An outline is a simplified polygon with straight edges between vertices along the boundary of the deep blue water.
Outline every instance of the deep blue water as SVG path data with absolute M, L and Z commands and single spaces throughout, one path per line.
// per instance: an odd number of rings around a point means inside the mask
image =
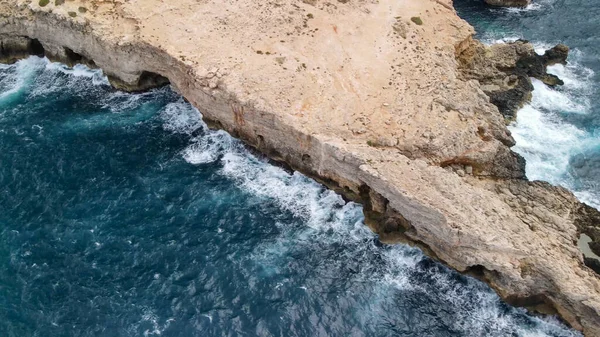
M 10 66 L 0 65 L 0 301 L 0 336 L 437 336 L 579 336 L 552 318 L 539 318 L 505 304 L 484 283 L 460 275 L 423 256 L 419 250 L 402 245 L 383 245 L 363 223 L 362 209 L 298 173 L 291 174 L 254 155 L 225 133 L 207 130 L 198 112 L 167 87 L 139 95 L 114 92 L 100 73 L 79 66 L 72 69 L 34 57 Z
M 562 185 L 573 191 L 580 199 L 593 206 L 600 207 L 600 36 L 600 3 L 596 0 L 535 0 L 527 9 L 493 9 L 485 6 L 481 0 L 455 0 L 454 4 L 459 14 L 476 28 L 479 38 L 487 42 L 500 40 L 522 38 L 530 41 L 541 51 L 558 43 L 567 44 L 572 50 L 566 67 L 561 65 L 554 66 L 549 69 L 565 81 L 565 85 L 557 90 L 550 89 L 534 79 L 533 102 L 518 113 L 517 121 L 510 127 L 517 142 L 515 149 L 527 159 L 527 174 L 530 179 L 539 179 Z

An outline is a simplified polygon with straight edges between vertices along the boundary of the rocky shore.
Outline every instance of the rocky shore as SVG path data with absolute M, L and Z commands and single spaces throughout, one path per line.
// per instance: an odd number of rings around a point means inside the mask
M 557 63 L 566 64 L 569 50 L 567 46 L 560 44 L 546 51 L 544 55 L 537 55 L 532 45 L 526 41 L 519 40 L 515 42 L 490 45 L 485 47 L 481 42 L 474 40 L 469 40 L 460 45 L 457 51 L 457 58 L 459 62 L 459 67 L 465 80 L 475 79 L 480 83 L 482 89 L 490 98 L 491 103 L 497 106 L 501 114 L 509 121 L 514 120 L 518 110 L 531 101 L 531 95 L 533 88 L 530 78 L 537 78 L 547 85 L 552 87 L 564 84 L 562 80 L 554 75 L 547 73 L 547 67 Z
M 559 46 L 538 58 L 527 43 L 518 42 L 509 46 L 485 47 L 472 38 L 473 29 L 457 16 L 449 0 L 327 2 L 323 0 L 239 1 L 154 0 L 88 1 L 0 0 L 0 61 L 13 62 L 32 53 L 68 63 L 83 63 L 103 69 L 115 87 L 135 91 L 169 83 L 201 111 L 206 121 L 214 127 L 223 129 L 269 156 L 315 178 L 364 205 L 367 222 L 386 240 L 401 238 L 422 246 L 428 253 L 456 269 L 485 279 L 506 301 L 557 314 L 588 336 L 600 336 L 600 279 L 585 263 L 577 244 L 581 231 L 598 240 L 598 211 L 579 202 L 568 190 L 545 183 L 525 181 L 524 160 L 509 149 L 515 144 L 504 122 L 527 98 L 527 79 L 533 75 L 554 86 L 561 82 L 545 73 L 546 64 L 564 61 L 565 47 Z M 517 93 L 523 100 L 512 101 Z

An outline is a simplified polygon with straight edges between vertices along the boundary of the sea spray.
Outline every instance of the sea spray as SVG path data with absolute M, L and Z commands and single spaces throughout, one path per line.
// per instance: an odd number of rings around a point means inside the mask
M 534 88 L 532 102 L 517 113 L 517 119 L 509 127 L 518 144 L 513 148 L 527 159 L 526 173 L 530 180 L 544 180 L 567 188 L 583 201 L 595 207 L 600 207 L 600 159 L 599 122 L 600 106 L 595 98 L 598 94 L 598 74 L 600 63 L 596 57 L 600 52 L 597 44 L 592 42 L 600 24 L 598 20 L 600 8 L 594 1 L 580 1 L 576 4 L 552 0 L 540 0 L 523 9 L 503 9 L 491 8 L 476 0 L 456 0 L 454 4 L 460 16 L 476 27 L 478 38 L 487 44 L 513 41 L 517 39 L 530 40 L 539 54 L 560 42 L 571 47 L 567 65 L 558 64 L 548 67 L 548 72 L 556 75 L 564 81 L 564 85 L 551 88 L 533 79 Z
M 6 84 L 3 90 L 20 92 L 4 103 L 0 129 L 0 181 L 5 188 L 0 192 L 0 253 L 8 258 L 0 258 L 0 283 L 6 294 L 0 314 L 0 331 L 15 335 L 34 335 L 40 331 L 64 336 L 125 335 L 182 335 L 222 336 L 235 331 L 247 335 L 358 336 L 579 336 L 558 322 L 529 315 L 525 310 L 509 307 L 484 283 L 461 275 L 427 258 L 421 251 L 406 245 L 385 245 L 364 225 L 361 205 L 349 202 L 298 172 L 291 173 L 271 164 L 222 131 L 208 130 L 197 110 L 167 88 L 140 94 L 120 94 L 105 84 L 99 71 L 65 69 L 46 60 L 32 58 L 2 69 L 4 78 L 27 79 Z
M 566 187 L 571 190 L 581 199 L 593 206 L 600 207 L 600 200 L 597 185 L 589 185 L 581 184 L 581 180 L 587 177 L 578 175 L 572 168 L 573 158 L 580 158 L 591 151 L 593 153 L 600 143 L 594 133 L 571 124 L 567 119 L 569 115 L 576 114 L 586 115 L 592 113 L 591 96 L 594 84 L 591 80 L 595 73 L 590 69 L 580 65 L 577 61 L 581 56 L 581 52 L 575 51 L 572 55 L 567 66 L 561 65 L 556 65 L 549 67 L 549 72 L 559 76 L 565 83 L 562 87 L 551 88 L 537 80 L 532 80 L 534 87 L 532 102 L 517 113 L 517 120 L 508 126 L 518 144 L 513 149 L 525 157 L 527 162 L 526 171 L 528 178 L 534 180 L 542 180 Z

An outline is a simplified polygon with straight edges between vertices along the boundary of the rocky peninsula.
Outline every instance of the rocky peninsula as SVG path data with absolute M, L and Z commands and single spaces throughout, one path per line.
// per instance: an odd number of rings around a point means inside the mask
M 457 16 L 450 0 L 367 1 L 285 0 L 261 1 L 163 0 L 0 0 L 0 60 L 10 63 L 34 53 L 67 63 L 81 63 L 102 68 L 115 87 L 127 90 L 142 90 L 169 83 L 203 113 L 208 125 L 225 130 L 275 160 L 311 176 L 364 205 L 367 222 L 385 240 L 408 240 L 451 267 L 487 281 L 507 302 L 557 314 L 588 336 L 600 336 L 600 277 L 586 265 L 576 242 L 583 231 L 595 242 L 600 241 L 599 211 L 579 202 L 568 190 L 545 183 L 525 180 L 524 160 L 509 149 L 515 143 L 506 127 L 506 115 L 527 101 L 527 80 L 530 75 L 548 80 L 547 84 L 560 85 L 559 80 L 545 74 L 545 65 L 564 61 L 566 47 L 558 46 L 539 59 L 525 41 L 503 47 L 486 47 L 473 38 L 473 28 Z M 513 103 L 515 89 L 522 100 Z

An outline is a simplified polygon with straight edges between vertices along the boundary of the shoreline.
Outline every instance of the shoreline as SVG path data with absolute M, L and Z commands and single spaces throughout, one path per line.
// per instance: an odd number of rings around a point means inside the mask
M 120 78 L 124 85 L 138 83 L 143 74 L 160 74 L 156 81 L 168 78 L 175 89 L 201 111 L 207 124 L 227 131 L 269 157 L 341 191 L 348 197 L 362 201 L 367 218 L 375 219 L 379 227 L 374 230 L 383 236 L 401 232 L 413 242 L 422 242 L 440 260 L 460 271 L 479 275 L 510 303 L 548 304 L 575 328 L 591 336 L 600 332 L 600 283 L 597 276 L 584 267 L 576 242 L 581 205 L 569 191 L 546 183 L 507 179 L 486 170 L 500 166 L 505 175 L 518 170 L 510 161 L 509 138 L 498 110 L 487 102 L 477 84 L 453 77 L 443 84 L 457 89 L 426 87 L 419 83 L 411 88 L 413 79 L 400 83 L 383 98 L 364 102 L 363 97 L 376 93 L 369 88 L 359 93 L 355 83 L 342 81 L 340 88 L 318 87 L 326 95 L 334 95 L 341 90 L 345 97 L 360 96 L 344 108 L 352 109 L 355 103 L 362 103 L 356 114 L 375 106 L 382 113 L 403 103 L 387 99 L 403 94 L 411 100 L 406 106 L 420 112 L 431 111 L 432 117 L 402 132 L 427 134 L 398 137 L 395 144 L 383 134 L 372 131 L 340 132 L 340 126 L 322 127 L 326 121 L 344 115 L 334 115 L 322 120 L 316 113 L 330 104 L 316 100 L 300 105 L 299 114 L 291 115 L 282 109 L 297 107 L 294 103 L 287 105 L 278 97 L 247 94 L 244 88 L 254 85 L 262 89 L 265 84 L 245 76 L 247 72 L 268 68 L 268 75 L 278 76 L 270 68 L 281 72 L 282 65 L 267 65 L 256 51 L 242 57 L 255 63 L 251 69 L 199 65 L 189 56 L 173 51 L 173 46 L 154 45 L 137 36 L 128 15 L 108 19 L 88 16 L 71 19 L 35 5 L 14 5 L 17 1 L 10 1 L 9 17 L 0 18 L 0 35 L 25 36 L 39 40 L 48 54 L 69 55 L 92 61 L 113 78 Z M 438 41 L 447 47 L 438 59 L 430 60 L 415 59 L 417 64 L 441 68 L 434 80 L 443 79 L 445 71 L 456 71 L 453 42 L 473 33 L 465 23 Z M 469 160 L 482 165 L 473 175 L 466 174 L 468 164 L 456 169 L 439 167 L 442 159 L 469 152 L 472 143 L 477 150 Z M 316 81 L 303 82 L 302 62 L 298 61 L 300 69 L 288 82 L 273 82 L 292 89 L 297 82 L 310 85 L 336 77 L 335 73 L 320 75 L 315 72 Z M 463 21 L 440 5 L 436 19 L 447 30 Z M 369 17 L 384 5 L 368 5 L 343 12 Z M 450 118 L 449 129 L 438 135 L 424 127 Z M 132 26 L 118 27 L 131 32 L 120 36 L 105 24 L 112 19 Z M 421 94 L 428 91 L 443 103 L 423 107 Z M 482 122 L 485 130 L 468 135 L 455 131 L 470 123 L 478 131 Z M 427 52 L 443 47 L 432 41 L 418 45 Z M 409 25 L 404 34 L 429 34 Z M 442 139 L 441 146 L 431 149 L 426 147 L 436 139 Z M 342 14 L 323 15 L 327 24 Z M 436 1 L 418 10 L 433 12 Z M 345 67 L 356 70 L 364 63 L 350 63 Z M 412 67 L 402 68 L 398 72 L 407 77 Z M 198 57 L 214 62 L 210 52 Z M 347 27 L 339 24 L 332 30 L 335 34 Z M 371 120 L 371 124 L 386 125 L 384 121 Z M 452 142 L 458 143 L 454 149 L 445 149 Z M 375 67 L 370 69 L 373 74 L 383 70 Z M 315 8 L 308 14 L 320 15 Z M 358 74 L 348 70 L 349 78 Z M 405 148 L 398 140 L 409 142 Z M 265 90 L 275 89 L 269 83 Z M 418 48 L 412 56 L 420 55 Z M 368 41 L 371 37 L 357 37 Z

